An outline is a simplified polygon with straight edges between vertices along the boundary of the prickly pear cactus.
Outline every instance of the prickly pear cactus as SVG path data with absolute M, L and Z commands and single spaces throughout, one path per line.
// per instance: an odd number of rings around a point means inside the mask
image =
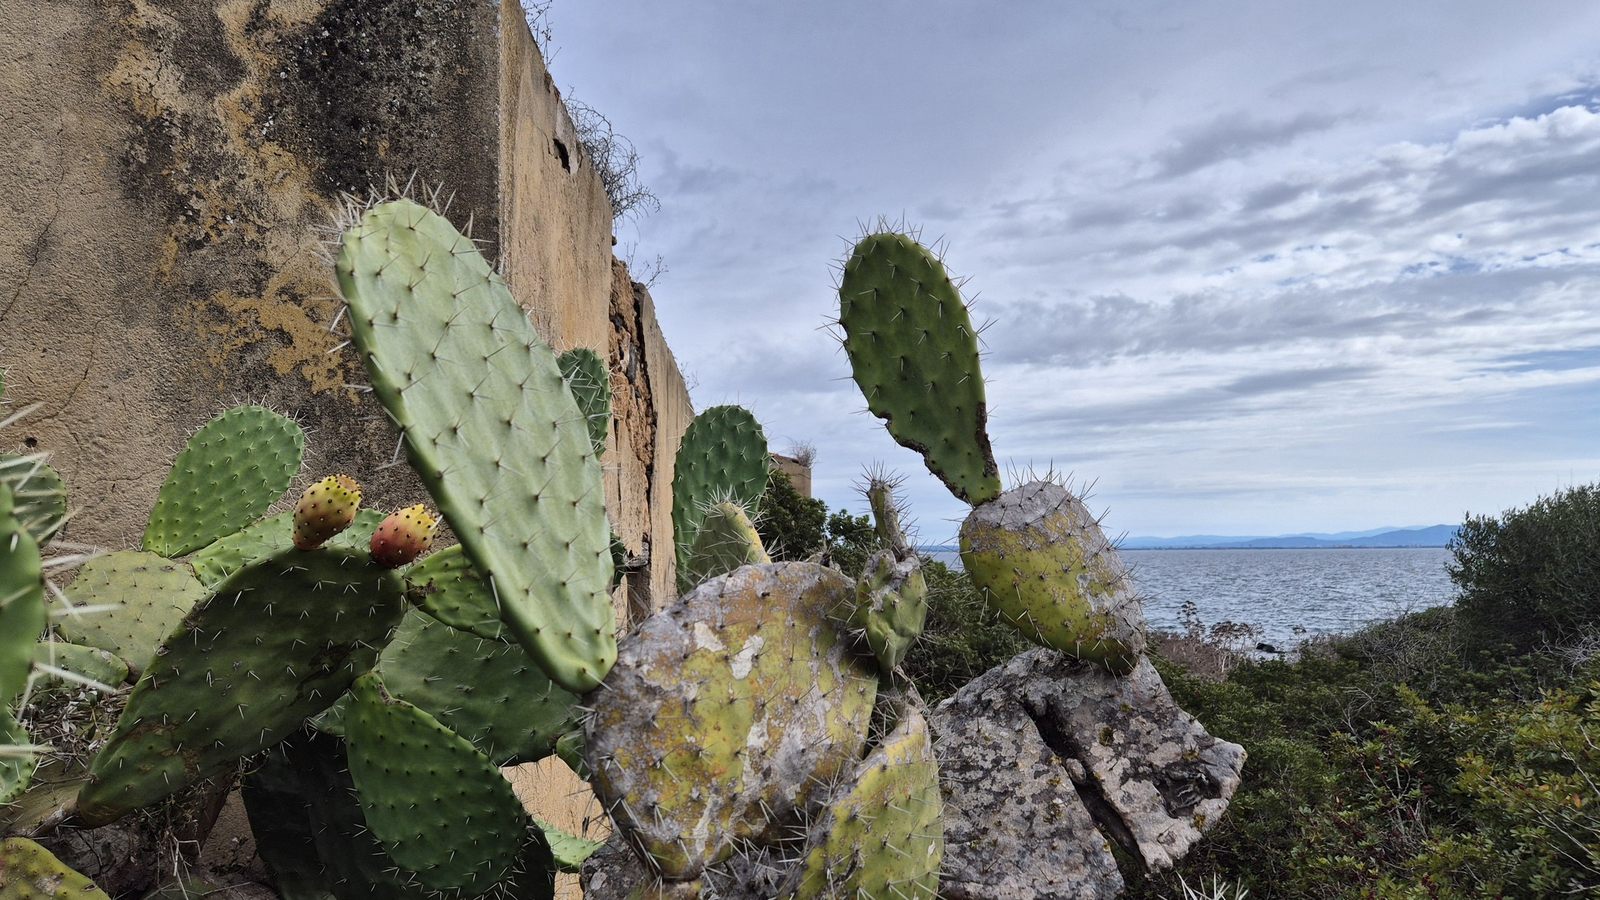
M 508 875 L 517 862 L 529 824 L 523 808 L 500 770 L 464 739 L 415 706 L 390 696 L 377 676 L 369 673 L 356 681 L 346 724 L 350 770 L 368 826 L 398 865 L 415 873 L 422 885 L 435 890 L 460 890 L 472 896 L 486 891 Z
M 422 610 L 445 624 L 489 640 L 499 640 L 507 636 L 494 595 L 478 575 L 459 544 L 424 557 L 406 569 L 405 574 L 410 599 Z
M 245 566 L 218 584 L 163 642 L 133 689 L 113 735 L 91 765 L 91 779 L 78 796 L 78 816 L 88 825 L 105 824 L 232 766 L 242 757 L 272 745 L 335 702 L 377 660 L 378 649 L 405 612 L 403 589 L 399 577 L 370 563 L 359 551 L 327 547 L 310 553 L 288 549 Z
M 0 900 L 109 900 L 106 894 L 84 876 L 68 867 L 42 846 L 26 838 L 15 837 L 0 840 Z
M 1063 486 L 1050 481 L 1034 481 L 1006 492 L 996 500 L 974 509 L 962 526 L 960 540 L 962 563 L 987 602 L 999 615 L 1029 639 L 1081 659 L 1098 662 L 1117 674 L 1125 674 L 1134 667 L 1145 647 L 1144 621 L 1139 601 L 1126 568 L 1083 503 Z
M 336 267 L 340 287 L 349 305 L 351 330 L 376 395 L 403 432 L 408 456 L 475 566 L 489 584 L 507 626 L 554 682 L 577 693 L 597 686 L 616 658 L 615 623 L 609 591 L 611 568 L 601 475 L 582 416 L 551 353 L 497 274 L 470 241 L 441 217 L 404 199 L 369 209 L 345 232 Z
M 497 765 L 509 765 L 540 760 L 553 752 L 556 740 L 574 726 L 578 698 L 553 684 L 516 643 L 500 639 L 489 639 L 445 625 L 422 611 L 409 611 L 380 656 L 374 670 L 391 696 L 415 705 L 464 738 Z M 318 728 L 339 728 L 353 698 L 349 694 L 330 710 L 329 722 L 318 721 Z
M 710 408 L 699 414 L 685 432 L 676 455 L 673 485 L 673 519 L 678 568 L 681 572 L 686 566 L 691 546 L 705 511 L 716 503 L 726 499 L 753 511 L 766 488 L 771 462 L 763 429 L 751 414 L 741 407 L 728 405 Z
M 641 624 L 624 642 L 618 664 L 601 689 L 588 696 L 594 710 L 585 724 L 585 761 L 593 774 L 591 784 L 617 824 L 660 874 L 675 880 L 693 879 L 708 865 L 732 852 L 738 840 L 768 840 L 784 832 L 786 820 L 809 801 L 818 786 L 835 780 L 860 756 L 878 684 L 870 663 L 857 658 L 827 619 L 828 611 L 851 603 L 854 585 L 836 571 L 806 562 L 748 566 L 706 583 Z
M 806 854 L 782 896 L 803 900 L 846 897 L 895 898 L 935 900 L 943 854 L 942 804 L 936 763 L 925 718 L 919 711 L 907 708 L 895 730 L 853 772 L 811 827 Z
M 24 792 L 30 783 L 36 767 L 36 755 L 32 749 L 29 735 L 6 704 L 0 704 L 0 806 L 9 803 Z
M 45 453 L 26 454 L 0 454 L 0 483 L 11 491 L 15 507 L 14 513 L 24 529 L 41 545 L 48 543 L 64 524 L 67 518 L 67 490 L 61 476 L 45 462 Z
M 259 518 L 288 488 L 300 466 L 305 434 L 295 422 L 261 406 L 241 406 L 224 412 L 199 429 L 176 459 L 160 492 L 144 536 L 143 549 L 171 558 L 190 553 L 242 528 Z
M 297 549 L 306 550 L 316 549 L 347 528 L 354 522 L 362 500 L 362 490 L 356 480 L 347 475 L 337 474 L 325 478 L 313 484 L 304 491 L 293 512 L 293 542 Z
M 550 845 L 556 867 L 562 872 L 575 873 L 579 872 L 584 861 L 602 846 L 602 842 L 592 841 L 567 832 L 551 824 L 535 819 L 535 823 L 544 834 L 546 840 Z
M 927 466 L 958 498 L 975 505 L 997 496 L 1002 491 L 986 428 L 987 410 L 976 335 L 960 293 L 937 258 L 908 235 L 884 232 L 864 236 L 844 264 L 840 284 L 840 323 L 854 378 L 865 396 L 870 410 L 882 419 L 897 442 L 922 454 Z
M 711 578 L 726 574 L 746 565 L 770 563 L 771 559 L 763 546 L 760 535 L 743 507 L 731 501 L 721 501 L 710 506 L 703 514 L 686 560 L 678 573 L 680 591 L 686 591 Z
M 0 709 L 7 709 L 26 688 L 32 667 L 34 645 L 44 631 L 47 620 L 41 557 L 38 545 L 16 516 L 11 492 L 0 485 Z
M 125 661 L 134 673 L 142 671 L 155 654 L 156 647 L 173 631 L 185 614 L 206 596 L 206 588 L 191 574 L 187 565 L 144 551 L 123 551 L 96 557 L 85 564 L 64 592 L 70 604 L 56 624 L 56 631 L 66 641 L 100 648 Z M 79 607 L 90 608 L 92 612 L 74 612 Z
M 580 347 L 568 350 L 558 357 L 558 363 L 569 388 L 583 416 L 597 458 L 603 454 L 612 416 L 612 395 L 608 367 L 598 354 L 589 348 Z
M 885 548 L 870 556 L 856 585 L 856 600 L 847 624 L 862 633 L 884 672 L 892 672 L 903 660 L 921 633 L 926 622 L 928 589 L 919 558 L 900 525 L 900 507 L 893 494 L 896 482 L 876 475 L 868 480 L 865 492 L 874 516 L 876 531 Z

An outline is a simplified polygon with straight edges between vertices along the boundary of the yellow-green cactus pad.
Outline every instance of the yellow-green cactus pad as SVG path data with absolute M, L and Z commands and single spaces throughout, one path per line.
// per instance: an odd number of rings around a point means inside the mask
M 65 591 L 70 604 L 57 622 L 56 631 L 68 642 L 100 648 L 126 662 L 135 674 L 145 669 L 160 644 L 207 592 L 186 564 L 144 551 L 123 551 L 96 557 L 85 564 Z
M 941 798 L 938 771 L 925 718 L 920 711 L 908 707 L 894 731 L 858 766 L 840 792 L 829 800 L 810 831 L 805 855 L 784 896 L 800 900 L 823 900 L 827 898 L 904 898 L 908 900 L 935 900 L 944 848 Z
M 684 565 L 679 569 L 680 590 L 688 590 L 709 579 L 729 573 L 745 565 L 765 564 L 772 561 L 764 547 L 759 533 L 742 506 L 729 500 L 711 504 L 703 514 Z
M 8 708 L 15 698 L 25 690 L 32 669 L 33 647 L 43 633 L 47 620 L 41 557 L 38 544 L 18 519 L 10 490 L 0 484 L 0 709 Z
M 516 865 L 530 821 L 501 770 L 463 738 L 414 705 L 390 696 L 377 676 L 369 673 L 356 681 L 346 723 L 350 771 L 368 827 L 398 865 L 414 873 L 423 886 L 438 890 L 460 890 L 469 895 L 482 894 L 502 880 Z
M 505 625 L 553 681 L 579 694 L 597 686 L 616 658 L 615 621 L 610 592 L 611 566 L 601 473 L 583 417 L 551 352 L 505 284 L 469 240 L 442 217 L 413 202 L 402 200 L 376 205 L 345 231 L 336 267 L 339 284 L 350 309 L 350 327 L 376 396 L 403 433 L 408 457 L 480 575 L 490 587 Z
M 1006 492 L 997 499 L 973 509 L 960 529 L 962 563 L 992 609 L 1026 637 L 1040 644 L 1100 664 L 1117 673 L 1130 672 L 1145 648 L 1144 621 L 1140 603 L 1126 568 L 1085 505 L 1060 484 L 1036 480 Z
M 15 837 L 0 840 L 0 900 L 109 900 L 108 896 L 84 876 L 68 867 L 42 846 L 26 838 Z
M 897 443 L 921 453 L 927 466 L 958 498 L 976 505 L 999 495 L 1001 488 L 986 426 L 987 410 L 976 335 L 964 302 L 939 259 L 908 235 L 884 232 L 862 237 L 844 264 L 840 281 L 840 324 L 853 375 L 872 412 L 882 419 Z
M 293 511 L 285 512 L 262 519 L 239 531 L 223 537 L 188 557 L 188 561 L 198 579 L 208 588 L 249 563 L 292 546 Z M 328 540 L 325 546 L 352 549 L 365 549 L 369 546 L 373 533 L 384 518 L 383 513 L 370 509 L 360 509 L 351 525 Z
M 34 654 L 35 665 L 41 668 L 44 677 L 65 683 L 82 683 L 86 681 L 112 688 L 119 686 L 129 677 L 130 669 L 126 662 L 105 649 L 51 640 L 37 643 Z
M 588 696 L 594 710 L 585 724 L 585 760 L 593 775 L 590 783 L 615 820 L 661 875 L 674 880 L 693 879 L 708 865 L 730 854 L 739 840 L 772 840 L 821 785 L 837 779 L 860 756 L 878 686 L 872 662 L 856 657 L 827 615 L 853 602 L 853 584 L 835 570 L 807 562 L 747 566 L 705 583 L 644 623 L 624 641 L 618 664 L 601 689 Z
M 112 736 L 91 765 L 91 778 L 78 797 L 78 816 L 88 825 L 104 824 L 235 765 L 239 759 L 273 745 L 334 703 L 376 661 L 379 649 L 406 610 L 400 578 L 372 564 L 361 551 L 326 546 L 310 553 L 289 549 L 247 565 L 219 583 L 211 594 L 191 611 L 160 646 L 134 688 Z
M 260 406 L 241 406 L 226 411 L 202 427 L 179 454 L 159 494 L 143 539 L 143 549 L 171 558 L 193 552 L 256 521 L 287 490 L 299 468 L 304 448 L 304 433 L 295 422 Z

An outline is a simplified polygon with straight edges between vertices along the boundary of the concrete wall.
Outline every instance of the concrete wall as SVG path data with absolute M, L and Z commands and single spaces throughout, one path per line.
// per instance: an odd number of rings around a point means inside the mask
M 639 613 L 671 596 L 670 459 L 692 413 L 682 378 L 659 330 L 650 298 L 612 257 L 611 210 L 514 1 L 493 0 L 0 0 L 0 316 L 0 365 L 9 367 L 7 399 L 44 408 L 5 437 L 50 449 L 81 510 L 67 537 L 112 548 L 136 544 L 171 457 L 193 429 L 233 402 L 260 401 L 299 418 L 310 434 L 306 476 L 344 470 L 361 479 L 375 508 L 413 501 L 423 493 L 405 467 L 383 469 L 397 446 L 394 431 L 367 396 L 349 387 L 364 381 L 359 361 L 328 329 L 340 307 L 318 230 L 333 220 L 341 191 L 363 193 L 389 179 L 443 189 L 452 221 L 472 226 L 541 330 L 555 347 L 590 346 L 610 359 L 617 412 L 605 457 L 608 509 L 631 552 L 650 562 L 617 597 Z M 518 778 L 533 803 L 563 806 L 579 820 L 588 808 L 574 779 L 549 770 Z

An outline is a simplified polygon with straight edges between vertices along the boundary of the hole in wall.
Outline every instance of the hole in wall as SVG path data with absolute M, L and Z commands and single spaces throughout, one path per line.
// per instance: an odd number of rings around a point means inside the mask
M 572 171 L 569 151 L 566 145 L 558 138 L 553 138 L 554 149 L 564 170 L 570 173 Z
M 38 447 L 38 438 L 31 436 L 25 438 L 23 443 L 27 448 L 32 449 Z

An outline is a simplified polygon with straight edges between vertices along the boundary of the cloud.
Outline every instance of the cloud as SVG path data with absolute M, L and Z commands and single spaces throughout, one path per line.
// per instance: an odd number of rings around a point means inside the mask
M 1238 112 L 1221 116 L 1201 126 L 1181 133 L 1173 146 L 1156 154 L 1152 159 L 1155 169 L 1154 177 L 1166 179 L 1182 176 L 1228 161 L 1242 162 L 1262 150 L 1285 146 L 1306 136 L 1328 130 L 1347 121 L 1349 116 L 1318 112 L 1305 112 L 1286 119 L 1263 120 Z

